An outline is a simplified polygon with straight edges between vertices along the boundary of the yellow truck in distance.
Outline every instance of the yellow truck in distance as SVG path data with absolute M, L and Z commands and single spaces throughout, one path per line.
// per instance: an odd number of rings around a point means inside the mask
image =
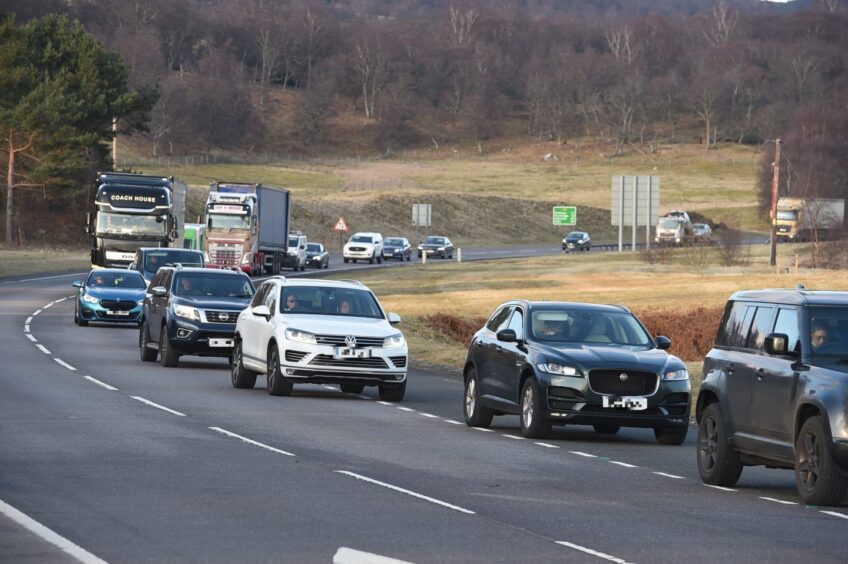
M 844 217 L 845 199 L 840 199 L 780 197 L 777 202 L 776 231 L 778 241 L 802 241 L 825 240 L 838 236 L 844 226 Z

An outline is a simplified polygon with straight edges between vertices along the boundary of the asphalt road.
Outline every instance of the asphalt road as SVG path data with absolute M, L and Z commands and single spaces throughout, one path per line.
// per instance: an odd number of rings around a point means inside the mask
M 261 377 L 255 390 L 233 390 L 224 360 L 183 357 L 180 368 L 168 369 L 139 361 L 136 329 L 107 326 L 76 327 L 72 322 L 71 276 L 0 284 L 0 562 L 90 561 L 129 562 L 353 562 L 356 551 L 413 562 L 799 562 L 845 562 L 848 558 L 848 508 L 813 508 L 798 503 L 791 472 L 748 467 L 734 489 L 707 488 L 697 479 L 693 429 L 683 447 L 658 446 L 649 430 L 625 430 L 610 438 L 581 427 L 560 428 L 544 441 L 520 440 L 515 417 L 497 418 L 491 432 L 469 429 L 461 421 L 462 383 L 440 373 L 410 371 L 407 398 L 400 404 L 382 404 L 372 388 L 359 396 L 345 395 L 333 387 L 299 386 L 289 398 L 268 396 Z

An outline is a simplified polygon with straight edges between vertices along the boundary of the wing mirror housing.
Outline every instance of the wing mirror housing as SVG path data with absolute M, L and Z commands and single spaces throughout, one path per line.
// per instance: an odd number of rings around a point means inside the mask
M 162 286 L 158 286 L 151 289 L 151 294 L 156 297 L 166 297 L 167 295 L 167 289 Z
M 401 322 L 401 317 L 399 314 L 392 312 L 391 311 L 388 315 L 388 319 L 389 323 L 393 325 L 398 324 Z
M 251 311 L 254 315 L 258 317 L 262 317 L 268 320 L 271 318 L 271 312 L 267 305 L 262 304 L 256 306 L 251 309 Z
M 504 329 L 496 333 L 497 340 L 503 342 L 517 342 L 518 340 L 516 333 L 513 329 Z
M 795 356 L 797 353 L 788 350 L 788 346 L 789 340 L 788 335 L 781 333 L 771 333 L 765 337 L 763 347 L 765 352 L 770 355 L 789 356 Z
M 672 340 L 665 336 L 657 336 L 656 338 L 657 348 L 661 350 L 669 350 L 672 345 Z
M 82 284 L 81 281 L 77 280 L 77 281 L 72 282 L 72 286 L 76 288 L 81 288 Z

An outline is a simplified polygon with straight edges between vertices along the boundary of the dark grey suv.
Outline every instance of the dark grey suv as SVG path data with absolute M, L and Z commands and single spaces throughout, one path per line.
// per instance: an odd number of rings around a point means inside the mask
M 744 465 L 755 465 L 794 469 L 798 493 L 805 503 L 816 505 L 839 505 L 848 489 L 848 293 L 800 290 L 769 290 L 736 292 L 729 300 L 712 349 L 704 360 L 703 377 L 695 412 L 699 425 L 697 460 L 701 478 L 708 484 L 730 486 L 736 483 Z

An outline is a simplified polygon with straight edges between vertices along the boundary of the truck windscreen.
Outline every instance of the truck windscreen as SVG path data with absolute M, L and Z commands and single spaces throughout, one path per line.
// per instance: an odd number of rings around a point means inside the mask
M 246 215 L 226 214 L 221 214 L 209 213 L 207 217 L 207 225 L 209 229 L 250 229 L 250 217 Z
M 777 219 L 779 220 L 796 221 L 796 212 L 793 210 L 777 210 Z
M 99 212 L 97 216 L 96 225 L 96 235 L 141 235 L 162 236 L 166 235 L 167 222 L 163 216 L 140 215 L 128 214 L 121 214 L 105 212 Z

